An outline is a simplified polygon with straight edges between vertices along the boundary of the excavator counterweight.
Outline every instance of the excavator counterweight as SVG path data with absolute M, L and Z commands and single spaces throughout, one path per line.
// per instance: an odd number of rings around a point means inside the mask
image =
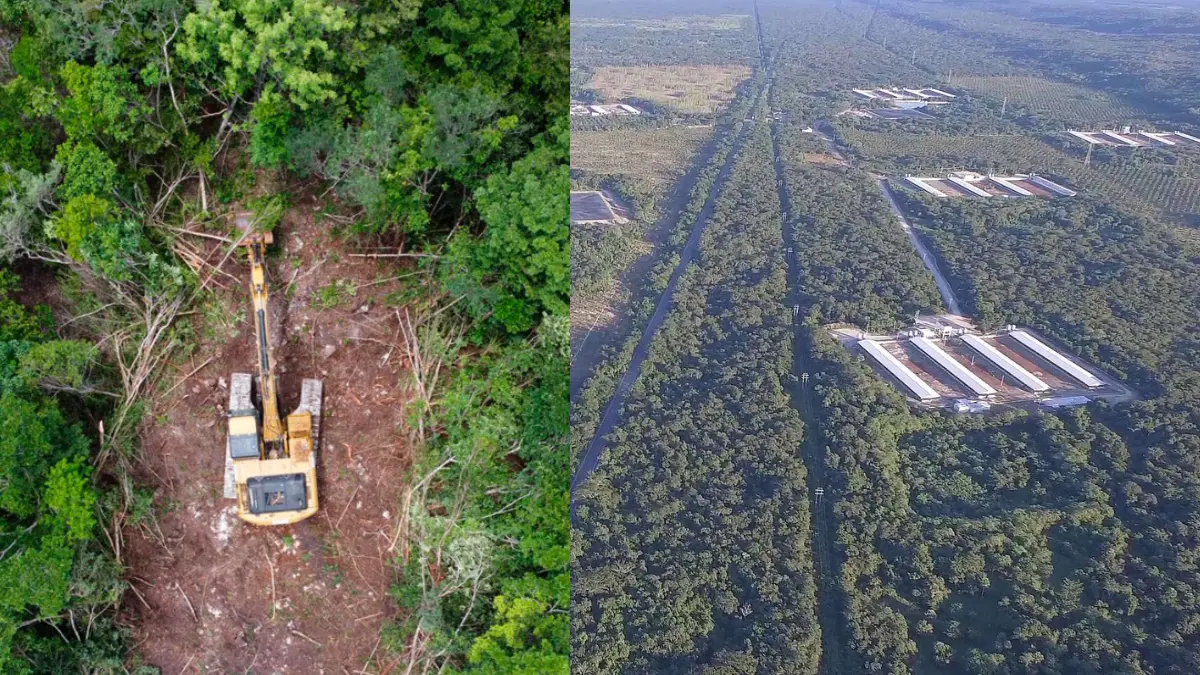
M 237 499 L 239 519 L 255 525 L 280 525 L 296 523 L 311 516 L 318 510 L 316 467 L 323 387 L 320 380 L 303 379 L 300 405 L 284 419 L 280 415 L 277 370 L 273 357 L 268 322 L 268 289 L 265 266 L 266 247 L 273 241 L 270 233 L 250 233 L 243 238 L 251 267 L 250 283 L 257 352 L 257 376 L 237 372 L 231 375 L 228 409 L 228 439 L 226 453 L 225 497 Z M 248 218 L 239 215 L 238 226 L 248 230 Z

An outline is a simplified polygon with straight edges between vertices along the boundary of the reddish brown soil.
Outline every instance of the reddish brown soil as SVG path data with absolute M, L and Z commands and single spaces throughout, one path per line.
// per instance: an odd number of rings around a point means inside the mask
M 926 180 L 925 183 L 951 197 L 979 198 L 978 196 L 962 188 L 949 180 Z
M 1058 195 L 1030 181 L 1024 180 L 1017 180 L 1012 182 L 1039 197 L 1047 199 L 1052 199 L 1057 197 Z
M 29 259 L 18 259 L 13 262 L 10 267 L 20 280 L 19 290 L 13 295 L 13 299 L 27 308 L 32 309 L 40 305 L 49 306 L 54 316 L 56 325 L 62 325 L 71 317 L 66 308 L 58 282 L 55 267 L 51 264 Z
M 321 509 L 315 517 L 290 528 L 255 528 L 238 521 L 234 501 L 222 499 L 227 389 L 222 386 L 233 372 L 254 372 L 253 328 L 246 289 L 225 278 L 230 306 L 247 309 L 237 338 L 198 345 L 194 355 L 167 378 L 167 388 L 211 356 L 212 361 L 155 404 L 143 429 L 144 464 L 139 468 L 141 484 L 155 487 L 157 526 L 127 527 L 123 557 L 136 592 L 127 594 L 122 617 L 133 626 L 141 654 L 165 673 L 341 674 L 358 672 L 370 660 L 369 673 L 379 672 L 386 660 L 379 643 L 381 625 L 395 615 L 387 590 L 396 579 L 392 544 L 411 457 L 404 408 L 408 360 L 402 348 L 395 348 L 397 317 L 381 300 L 398 282 L 362 285 L 404 273 L 394 261 L 352 258 L 327 233 L 330 224 L 314 224 L 312 205 L 295 206 L 278 232 L 281 255 L 270 257 L 276 358 L 282 367 L 281 394 L 285 413 L 297 404 L 301 377 L 320 377 L 324 382 L 324 412 L 318 473 Z M 330 310 L 312 305 L 312 292 L 342 278 L 360 284 L 354 300 Z M 236 260 L 224 268 L 239 279 L 247 278 L 248 266 Z M 289 302 L 284 289 L 293 278 L 297 289 Z

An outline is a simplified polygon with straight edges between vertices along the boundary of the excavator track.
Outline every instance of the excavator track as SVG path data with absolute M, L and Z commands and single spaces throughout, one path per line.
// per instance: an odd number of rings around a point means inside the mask
M 312 465 L 316 468 L 317 456 L 320 450 L 321 438 L 320 432 L 323 391 L 323 384 L 321 380 L 313 379 L 303 379 L 300 403 L 295 412 L 307 412 L 311 414 L 312 420 L 312 444 L 311 457 Z
M 252 388 L 253 376 L 245 373 L 235 373 L 231 375 L 227 412 L 253 409 Z M 223 493 L 225 499 L 236 499 L 236 484 L 234 464 L 230 448 L 229 440 L 227 436 Z M 314 423 L 314 437 L 315 435 L 315 421 Z

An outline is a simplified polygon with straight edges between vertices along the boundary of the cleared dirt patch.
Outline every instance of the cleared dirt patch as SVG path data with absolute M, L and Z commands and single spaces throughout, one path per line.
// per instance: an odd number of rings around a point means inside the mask
M 669 106 L 686 113 L 712 113 L 733 99 L 736 86 L 751 75 L 751 68 L 741 65 L 700 65 L 696 66 L 659 66 L 605 67 L 597 68 L 588 86 L 607 100 L 638 98 Z
M 293 527 L 253 528 L 237 520 L 234 502 L 222 498 L 227 384 L 231 372 L 254 372 L 253 324 L 234 312 L 228 332 L 201 338 L 190 363 L 180 364 L 180 376 L 211 358 L 211 362 L 153 405 L 141 436 L 146 457 L 138 478 L 143 485 L 155 486 L 157 525 L 127 529 L 125 558 L 136 593 L 128 594 L 123 611 L 147 660 L 167 673 L 339 674 L 358 671 L 372 658 L 371 673 L 383 665 L 377 648 L 382 623 L 394 615 L 387 591 L 394 580 L 391 547 L 411 457 L 404 415 L 409 362 L 403 349 L 395 348 L 396 312 L 381 301 L 401 283 L 390 278 L 407 272 L 393 262 L 349 257 L 314 219 L 312 204 L 294 207 L 276 233 L 282 253 L 268 256 L 277 362 L 281 364 L 282 407 L 287 412 L 296 406 L 302 377 L 321 377 L 325 390 L 319 469 L 321 509 L 316 516 Z M 231 308 L 249 307 L 248 291 L 232 287 L 222 299 Z M 225 266 L 234 276 L 245 277 L 246 265 L 239 263 Z M 333 286 L 343 289 L 335 296 L 321 291 Z

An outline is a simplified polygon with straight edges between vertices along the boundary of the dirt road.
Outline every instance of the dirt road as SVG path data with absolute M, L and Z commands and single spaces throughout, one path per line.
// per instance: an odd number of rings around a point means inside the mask
M 948 281 L 944 276 L 937 263 L 936 259 L 921 240 L 916 231 L 911 225 L 896 201 L 891 188 L 883 177 L 876 177 L 880 189 L 923 262 L 934 278 L 940 293 L 950 313 L 956 315 L 962 315 L 961 305 Z

